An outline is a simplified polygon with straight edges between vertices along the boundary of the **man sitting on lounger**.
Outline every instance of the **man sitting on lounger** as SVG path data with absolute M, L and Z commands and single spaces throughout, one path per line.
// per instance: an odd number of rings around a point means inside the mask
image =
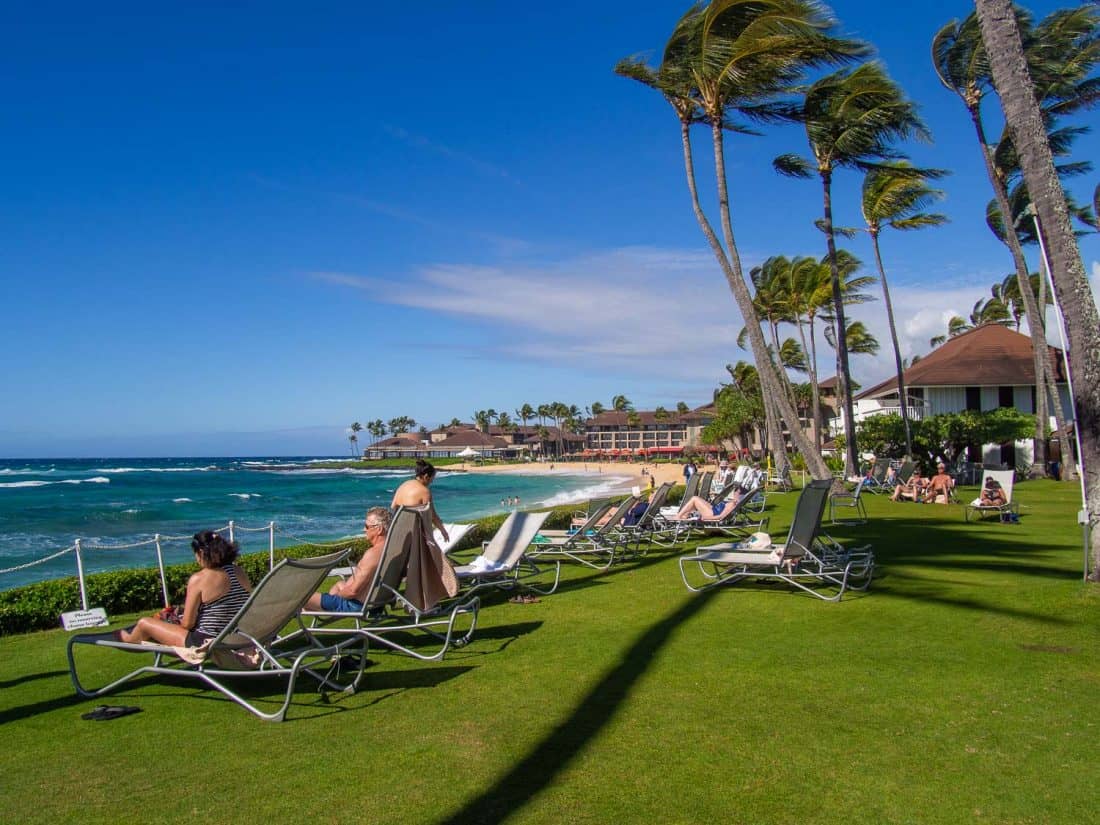
M 949 504 L 951 492 L 954 486 L 954 480 L 946 473 L 946 465 L 942 462 L 937 462 L 937 473 L 929 481 L 925 500 L 931 503 Z
M 327 594 L 313 594 L 305 605 L 306 610 L 321 610 L 331 612 L 360 612 L 363 607 L 362 600 L 366 597 L 381 559 L 391 518 L 391 511 L 382 507 L 373 507 L 367 511 L 364 523 L 364 531 L 370 543 L 350 577 L 333 585 Z

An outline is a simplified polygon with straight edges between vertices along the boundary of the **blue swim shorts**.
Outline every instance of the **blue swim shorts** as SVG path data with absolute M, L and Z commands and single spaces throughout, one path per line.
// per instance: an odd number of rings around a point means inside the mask
M 361 612 L 363 608 L 363 604 L 361 602 L 330 594 L 321 594 L 321 609 L 328 612 Z
M 712 505 L 713 516 L 719 516 L 725 508 L 725 502 L 721 502 Z

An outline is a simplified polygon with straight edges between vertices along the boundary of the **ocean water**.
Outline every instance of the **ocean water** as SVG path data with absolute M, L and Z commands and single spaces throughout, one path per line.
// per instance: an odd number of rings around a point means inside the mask
M 85 572 L 156 565 L 156 548 L 104 549 L 151 539 L 155 534 L 177 538 L 161 540 L 165 563 L 191 561 L 190 536 L 198 530 L 223 528 L 231 519 L 240 528 L 258 528 L 276 522 L 276 547 L 308 541 L 329 541 L 360 533 L 365 508 L 376 505 L 388 506 L 396 487 L 412 475 L 406 470 L 326 469 L 312 466 L 329 458 L 239 458 L 36 460 L 0 460 L 0 571 L 47 557 L 81 539 Z M 444 521 L 462 521 L 503 511 L 502 498 L 519 496 L 521 507 L 563 504 L 587 499 L 620 487 L 628 480 L 620 476 L 585 474 L 567 475 L 471 474 L 441 470 L 432 486 L 437 509 Z M 76 574 L 75 553 L 66 553 L 55 560 L 0 574 L 0 590 L 36 581 Z M 237 531 L 244 553 L 268 550 L 269 533 Z

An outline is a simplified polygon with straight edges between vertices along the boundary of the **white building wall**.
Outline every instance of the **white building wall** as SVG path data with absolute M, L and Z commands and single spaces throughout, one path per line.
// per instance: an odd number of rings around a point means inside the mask
M 1015 408 L 1025 413 L 1034 414 L 1035 410 L 1032 404 L 1032 393 L 1033 387 L 1029 386 L 1014 386 L 1013 401 Z
M 966 403 L 965 387 L 930 387 L 925 389 L 925 398 L 930 407 L 930 415 L 938 415 L 960 411 L 965 409 Z

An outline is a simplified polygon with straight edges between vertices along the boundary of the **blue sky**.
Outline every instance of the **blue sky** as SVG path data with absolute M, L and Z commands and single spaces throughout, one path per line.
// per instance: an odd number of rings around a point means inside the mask
M 0 152 L 4 393 L 0 397 L 0 455 L 331 454 L 343 452 L 348 423 L 407 414 L 429 426 L 488 407 L 504 410 L 557 399 L 582 406 L 623 392 L 640 407 L 707 402 L 729 363 L 748 356 L 732 343 L 742 321 L 689 209 L 675 117 L 658 96 L 611 73 L 616 60 L 635 53 L 657 54 L 686 2 L 576 2 L 535 5 L 485 2 L 325 5 L 304 13 L 302 4 L 35 4 L 8 9 L 0 78 L 8 119 Z M 884 238 L 905 353 L 924 353 L 950 314 L 965 314 L 1012 265 L 983 222 L 989 192 L 965 111 L 931 71 L 928 44 L 942 23 L 970 12 L 967 2 L 890 3 L 838 0 L 832 5 L 846 32 L 873 42 L 889 70 L 921 107 L 936 143 L 909 147 L 915 162 L 948 168 L 945 228 Z M 727 151 L 736 231 L 746 269 L 773 254 L 824 254 L 816 184 L 780 178 L 769 169 L 772 156 L 805 150 L 803 132 L 792 126 L 729 142 Z M 867 385 L 891 370 L 881 301 L 855 309 L 885 345 L 879 357 L 853 360 L 855 378 Z M 858 177 L 844 174 L 835 193 L 838 224 L 856 225 Z M 1081 242 L 1087 268 L 1100 281 L 1100 240 Z M 1070 186 L 1084 201 L 1100 179 L 1096 170 Z M 1096 134 L 1080 139 L 1076 157 L 1095 158 Z M 870 266 L 870 245 L 861 237 L 847 245 Z M 1060 4 L 1030 3 L 1039 16 Z

